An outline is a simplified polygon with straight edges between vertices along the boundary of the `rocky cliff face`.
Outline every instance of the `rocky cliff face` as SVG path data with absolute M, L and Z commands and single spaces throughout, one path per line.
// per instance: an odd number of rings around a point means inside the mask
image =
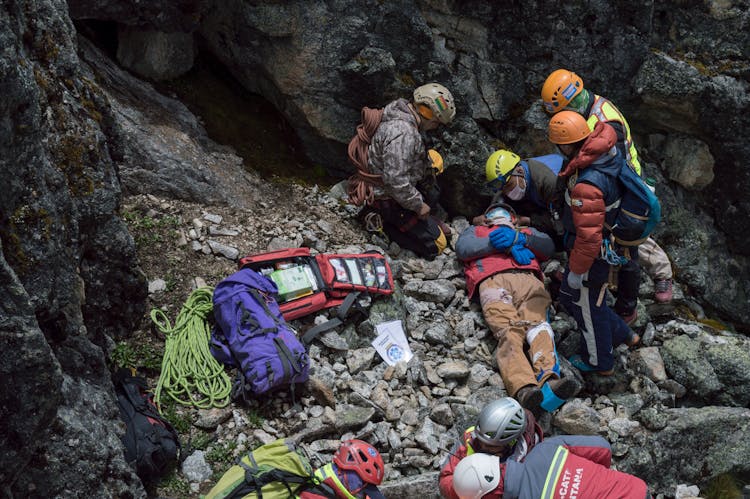
M 611 98 L 628 116 L 646 160 L 646 172 L 658 179 L 666 216 L 657 236 L 672 257 L 677 276 L 689 291 L 684 303 L 701 319 L 700 302 L 742 325 L 750 322 L 747 234 L 750 182 L 745 163 L 748 159 L 748 12 L 745 3 L 658 2 L 635 6 L 596 2 L 561 9 L 556 2 L 536 1 L 518 7 L 487 2 L 226 1 L 155 2 L 16 0 L 0 5 L 0 254 L 2 369 L 8 381 L 0 390 L 3 424 L 0 434 L 0 482 L 6 495 L 50 497 L 140 497 L 143 487 L 122 459 L 118 423 L 105 356 L 115 338 L 127 337 L 143 314 L 147 291 L 131 237 L 119 215 L 121 190 L 203 202 L 255 206 L 259 179 L 244 174 L 240 159 L 209 141 L 195 118 L 182 105 L 156 94 L 149 85 L 125 75 L 85 40 L 78 40 L 72 20 L 109 20 L 120 34 L 120 62 L 155 79 L 185 71 L 189 57 L 172 66 L 166 57 L 177 48 L 210 50 L 249 91 L 261 93 L 290 119 L 313 161 L 340 172 L 348 171 L 343 152 L 363 105 L 379 106 L 398 96 L 408 96 L 415 84 L 436 79 L 451 87 L 459 103 L 459 121 L 435 140 L 449 167 L 443 180 L 447 203 L 455 214 L 474 214 L 481 209 L 481 170 L 491 149 L 502 143 L 528 156 L 544 152 L 545 117 L 538 107 L 538 90 L 548 71 L 560 65 L 577 70 L 594 91 Z M 689 403 L 748 404 L 740 390 L 743 371 L 721 367 L 706 380 L 703 372 L 744 351 L 701 333 L 679 340 L 667 325 L 659 327 L 658 342 L 672 378 L 696 396 Z M 648 380 L 639 378 L 639 418 L 650 431 L 661 431 L 659 449 L 669 449 L 684 435 L 699 435 L 706 423 L 747 433 L 747 413 L 741 409 L 655 409 L 650 406 L 670 397 Z M 613 439 L 621 434 L 624 467 L 666 487 L 677 477 L 706 476 L 742 467 L 720 452 L 729 445 L 719 433 L 710 435 L 712 453 L 691 468 L 657 473 L 671 461 L 653 450 L 653 434 L 641 433 L 626 440 L 629 430 L 610 423 Z M 415 303 L 413 317 L 444 323 L 434 310 Z M 421 429 L 430 467 L 435 428 Z M 453 342 L 453 328 L 436 327 L 429 335 Z M 580 418 L 573 405 L 558 426 Z M 417 262 L 406 280 L 423 280 Z M 599 399 L 596 408 L 603 415 L 614 410 Z M 320 358 L 322 372 L 328 372 L 328 359 Z M 451 380 L 437 392 L 457 388 Z M 593 394 L 613 388 L 593 386 Z M 469 345 L 480 341 L 467 332 Z
M 2 241 L 2 368 L 6 381 L 0 391 L 3 419 L 0 482 L 17 497 L 44 496 L 132 497 L 142 493 L 140 482 L 123 460 L 118 434 L 120 427 L 102 347 L 113 337 L 128 335 L 143 312 L 144 280 L 136 264 L 133 241 L 119 216 L 120 184 L 113 160 L 116 144 L 107 104 L 95 82 L 82 74 L 76 51 L 76 35 L 63 1 L 5 2 L 0 9 L 0 36 L 2 51 L 0 70 L 1 103 L 0 172 L 3 188 L 0 194 L 0 237 Z

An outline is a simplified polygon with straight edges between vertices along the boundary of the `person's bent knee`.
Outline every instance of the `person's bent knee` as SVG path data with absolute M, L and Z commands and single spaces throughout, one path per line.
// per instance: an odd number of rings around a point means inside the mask
M 491 306 L 494 304 L 512 304 L 513 298 L 510 292 L 506 288 L 498 287 L 500 288 L 488 287 L 480 291 L 480 303 L 483 309 Z

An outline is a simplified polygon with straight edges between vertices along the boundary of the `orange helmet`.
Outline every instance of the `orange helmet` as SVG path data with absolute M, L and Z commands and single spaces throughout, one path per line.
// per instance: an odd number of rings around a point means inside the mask
M 564 69 L 558 69 L 550 74 L 547 78 L 543 86 L 541 94 L 545 110 L 551 114 L 559 112 L 577 95 L 582 91 L 584 87 L 582 79 L 577 75 L 571 71 Z
M 573 111 L 561 111 L 553 116 L 549 121 L 548 136 L 550 142 L 557 144 L 570 144 L 578 142 L 589 136 L 592 132 L 583 116 Z
M 343 442 L 333 458 L 333 462 L 341 469 L 355 471 L 363 481 L 377 486 L 382 482 L 384 475 L 384 463 L 381 455 L 375 448 L 362 440 L 353 439 Z

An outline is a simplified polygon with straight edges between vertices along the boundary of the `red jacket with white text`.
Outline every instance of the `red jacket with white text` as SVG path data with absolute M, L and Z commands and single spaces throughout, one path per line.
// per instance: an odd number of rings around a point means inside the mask
M 594 498 L 603 499 L 647 499 L 651 497 L 645 482 L 636 476 L 610 469 L 611 461 L 611 448 L 606 440 L 598 436 L 577 436 L 565 435 L 550 438 L 534 447 L 522 463 L 509 461 L 500 465 L 503 477 L 498 488 L 502 488 L 502 499 L 576 499 Z

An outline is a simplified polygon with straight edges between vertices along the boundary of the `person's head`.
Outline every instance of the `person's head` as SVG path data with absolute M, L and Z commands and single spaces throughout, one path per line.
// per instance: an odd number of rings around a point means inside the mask
M 499 456 L 482 453 L 474 453 L 464 458 L 455 467 L 453 477 L 453 486 L 454 490 L 460 499 L 478 499 L 494 490 L 499 484 L 501 479 L 500 460 Z
M 559 69 L 554 71 L 548 76 L 543 85 L 541 95 L 545 111 L 550 114 L 554 114 L 564 110 L 569 106 L 579 108 L 574 101 L 574 99 L 582 99 L 584 87 L 583 80 L 573 72 L 566 69 Z
M 519 156 L 508 150 L 501 149 L 490 155 L 486 163 L 486 181 L 491 188 L 496 191 L 501 190 L 503 195 L 513 200 L 518 200 L 523 199 L 527 185 L 524 168 L 521 164 L 521 160 Z
M 475 436 L 480 448 L 477 450 L 497 455 L 504 454 L 514 447 L 526 428 L 526 412 L 516 400 L 510 397 L 505 397 L 489 403 L 480 411 L 478 423 L 475 428 Z
M 454 119 L 456 113 L 455 102 L 452 95 L 448 89 L 442 85 L 437 83 L 428 83 L 415 89 L 413 95 L 413 101 L 415 109 L 420 116 L 420 128 L 426 131 L 436 129 L 440 124 L 447 125 Z
M 504 203 L 497 203 L 492 205 L 485 211 L 484 215 L 488 225 L 495 226 L 507 226 L 514 229 L 517 217 L 512 207 Z
M 552 143 L 556 144 L 561 153 L 569 159 L 575 156 L 585 140 L 592 132 L 583 116 L 573 111 L 562 111 L 551 117 L 548 129 L 548 138 Z
M 343 470 L 355 472 L 362 481 L 377 486 L 382 482 L 384 475 L 384 463 L 381 455 L 375 448 L 366 442 L 356 439 L 352 439 L 343 442 L 333 458 L 334 464 Z

